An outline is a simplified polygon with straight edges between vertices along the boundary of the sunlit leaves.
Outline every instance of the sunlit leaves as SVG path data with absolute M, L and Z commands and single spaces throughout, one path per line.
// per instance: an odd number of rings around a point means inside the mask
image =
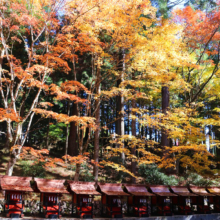
M 8 108 L 10 109 L 6 109 L 0 108 L 0 122 L 9 120 L 12 121 L 18 122 L 20 121 L 20 117 L 13 111 L 15 110 Z

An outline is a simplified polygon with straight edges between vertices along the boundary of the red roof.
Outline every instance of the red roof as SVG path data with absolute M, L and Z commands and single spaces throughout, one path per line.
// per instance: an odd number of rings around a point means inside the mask
M 37 185 L 38 190 L 43 193 L 59 193 L 64 194 L 64 193 L 68 194 L 69 193 L 64 185 L 65 180 L 60 180 L 48 179 L 34 178 L 35 181 Z
M 149 186 L 149 187 L 154 194 L 161 196 L 178 196 L 175 194 L 170 192 L 169 188 L 168 186 L 160 185 L 151 185 L 153 186 Z
M 33 179 L 30 177 L 26 177 L 8 176 L 1 176 L 0 181 L 0 185 L 2 190 L 11 191 L 25 191 L 32 192 L 33 190 L 30 185 L 30 181 Z
M 216 195 L 220 196 L 220 187 L 209 187 L 207 188 L 210 193 Z
M 69 186 L 70 184 L 70 188 L 74 193 L 78 194 L 91 195 L 100 195 L 100 193 L 96 191 L 95 187 L 95 183 L 93 182 L 82 182 L 72 181 L 68 181 Z
M 171 188 L 175 194 L 176 192 L 177 195 L 184 196 L 198 196 L 196 194 L 192 193 L 190 193 L 189 189 L 187 187 L 183 186 L 171 186 Z
M 98 183 L 98 185 L 102 193 L 103 193 L 110 196 L 127 196 L 130 194 L 125 193 L 122 188 L 122 184 L 105 183 L 104 183 Z
M 156 195 L 149 192 L 147 191 L 149 190 L 147 190 L 145 185 L 141 185 L 127 184 L 123 184 L 128 192 L 129 193 L 135 196 L 154 196 Z
M 202 187 L 190 186 L 190 190 L 194 193 L 200 196 L 215 196 L 212 194 L 207 192 L 205 188 L 206 187 Z

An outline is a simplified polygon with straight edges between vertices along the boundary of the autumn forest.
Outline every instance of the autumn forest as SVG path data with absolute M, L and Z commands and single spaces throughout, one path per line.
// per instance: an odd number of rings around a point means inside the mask
M 26 175 L 40 177 L 52 167 L 64 173 L 68 171 L 68 179 L 88 181 L 125 182 L 179 185 L 198 179 L 195 185 L 218 183 L 220 168 L 220 68 L 220 1 L 207 0 L 73 0 L 2 0 L 0 4 L 0 174 L 13 175 Z

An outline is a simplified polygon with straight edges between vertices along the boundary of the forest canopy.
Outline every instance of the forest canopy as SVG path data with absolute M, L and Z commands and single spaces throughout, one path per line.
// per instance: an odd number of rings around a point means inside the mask
M 174 175 L 178 177 L 197 174 L 211 179 L 218 178 L 219 166 L 219 131 L 220 127 L 219 116 L 220 85 L 219 81 L 220 37 L 220 1 L 185 1 L 185 6 L 180 9 L 173 8 L 182 1 L 146 0 L 110 0 L 87 0 L 2 0 L 0 7 L 0 135 L 1 157 L 7 156 L 5 174 L 11 176 L 17 163 L 32 160 L 44 169 L 60 166 L 72 170 L 71 178 L 85 180 L 81 175 L 85 170 L 90 178 L 96 181 L 101 180 L 112 182 L 122 181 L 141 182 L 146 175 L 153 170 L 159 175 Z

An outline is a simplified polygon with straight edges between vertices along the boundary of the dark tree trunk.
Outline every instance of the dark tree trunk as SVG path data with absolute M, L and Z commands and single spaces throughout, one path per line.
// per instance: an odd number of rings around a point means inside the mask
M 28 146 L 32 147 L 32 132 L 29 132 L 28 145 Z
M 134 119 L 132 119 L 131 124 L 131 128 L 132 136 L 136 136 L 136 120 Z M 134 160 L 132 160 L 131 165 L 131 171 L 135 176 L 136 174 L 136 161 Z M 135 108 L 136 108 L 136 101 L 133 97 L 132 102 L 132 110 Z M 136 147 L 133 147 L 131 151 L 133 155 L 136 155 Z M 136 183 L 136 178 L 132 177 L 132 183 Z M 135 76 L 133 72 L 132 75 L 132 80 L 135 80 Z M 136 114 L 132 111 L 132 116 L 133 115 L 134 115 Z
M 116 121 L 116 134 L 120 135 L 124 135 L 124 120 L 122 112 L 124 111 L 124 98 L 120 95 L 119 94 L 116 98 L 116 116 L 118 119 Z M 118 69 L 121 73 L 120 72 L 120 77 L 117 81 L 117 87 L 119 88 L 121 83 L 124 79 L 123 80 L 125 68 L 124 58 L 125 58 L 124 50 L 119 52 L 118 61 Z
M 136 120 L 134 119 L 132 119 L 131 126 L 132 136 L 136 136 Z M 135 176 L 136 174 L 136 161 L 133 161 L 132 159 L 131 166 L 131 171 Z M 133 98 L 132 103 L 132 108 L 135 108 L 136 104 L 135 100 Z M 132 154 L 135 155 L 136 155 L 136 147 L 132 148 Z M 132 177 L 132 183 L 136 183 L 136 178 Z
M 116 125 L 116 134 L 121 135 L 122 135 L 123 131 L 122 132 L 123 126 L 123 118 L 122 113 L 123 107 L 123 103 L 122 103 L 123 101 L 121 96 L 117 96 L 116 99 L 116 118 L 117 116 Z M 118 80 L 117 81 L 117 86 L 118 88 L 121 82 L 121 79 L 120 79 Z
M 116 125 L 116 134 L 120 135 L 118 136 L 123 136 L 124 134 L 124 118 L 123 114 L 124 110 L 124 97 L 120 95 L 116 97 L 116 118 L 117 116 Z M 119 52 L 118 66 L 118 70 L 121 71 L 120 76 L 120 77 L 117 81 L 117 87 L 119 88 L 121 83 L 124 79 L 125 63 L 125 54 L 124 50 L 123 50 Z M 121 155 L 122 162 L 124 163 L 125 161 L 125 155 L 123 152 Z
M 98 97 L 95 102 L 95 107 L 96 111 L 95 113 L 96 123 L 97 129 L 95 130 L 94 137 L 94 163 L 95 161 L 93 172 L 94 180 L 97 181 L 98 181 L 98 171 L 99 153 L 99 142 L 100 124 L 100 100 Z M 101 69 L 97 68 L 97 78 L 96 93 L 99 94 L 100 94 L 100 70 Z
M 48 120 L 47 132 L 46 139 L 46 148 L 49 149 L 49 137 L 50 123 L 50 117 Z
M 66 136 L 65 151 L 65 155 L 69 154 L 68 153 L 68 142 L 69 144 L 68 140 L 69 126 L 69 124 L 67 124 L 66 127 Z M 70 101 L 68 101 L 67 104 L 67 114 L 69 117 L 70 109 Z
M 169 106 L 169 88 L 165 86 L 163 86 L 162 89 L 162 112 L 163 114 L 167 114 L 167 113 Z M 169 146 L 170 146 L 170 141 L 167 134 L 167 130 L 166 132 L 163 128 L 162 132 L 161 145 L 162 147 Z
M 78 133 L 77 127 L 75 123 L 75 122 L 71 122 L 69 128 L 68 146 L 68 151 L 67 151 L 70 156 L 78 156 L 79 152 L 78 147 L 78 139 L 77 141 Z M 80 68 L 76 69 L 75 61 L 75 57 L 73 56 L 73 61 L 72 59 L 73 66 L 72 71 L 72 75 L 71 77 L 76 81 L 77 81 L 81 83 L 82 77 L 82 73 L 85 67 L 83 64 L 84 59 L 81 59 L 81 57 L 78 61 L 79 65 L 79 67 Z M 74 101 L 72 104 L 72 111 L 70 111 L 71 116 L 76 115 L 77 117 L 78 113 L 78 107 L 76 103 Z M 73 55 L 75 52 L 73 49 L 73 51 Z M 77 95 L 76 92 L 75 94 Z
M 94 160 L 96 164 L 95 163 L 93 173 L 95 182 L 96 181 L 98 181 L 98 170 L 99 154 L 99 137 L 100 127 L 99 129 L 100 125 L 100 109 L 99 100 L 96 100 L 96 102 L 97 110 L 95 115 L 97 128 L 94 135 Z
M 71 122 L 70 125 L 69 131 L 68 146 L 68 154 L 71 156 L 77 156 L 78 154 L 78 150 L 77 133 L 77 125 L 76 127 L 75 122 Z M 73 102 L 72 105 L 72 115 L 78 115 L 77 106 L 77 104 Z
M 163 86 L 162 89 L 162 113 L 166 115 L 169 107 L 169 88 L 167 86 Z M 167 131 L 164 129 L 162 129 L 161 145 L 163 149 L 166 147 L 170 147 L 170 145 L 171 143 L 169 138 L 168 137 Z M 173 168 L 168 168 L 165 170 L 167 174 L 172 174 L 174 172 Z M 164 151 L 164 152 L 166 156 L 164 157 L 168 158 L 173 156 L 169 155 L 167 151 Z
M 104 101 L 100 107 L 101 109 L 101 116 L 102 118 L 101 123 L 101 127 L 104 127 L 106 124 L 105 109 L 105 108 Z M 104 146 L 105 134 L 104 129 L 101 129 L 101 146 Z
M 129 136 L 130 132 L 130 118 L 129 120 L 130 116 L 130 103 L 128 100 L 128 105 L 127 106 L 128 110 L 127 123 L 127 129 L 126 134 L 128 134 Z M 125 128 L 126 130 L 126 127 Z

